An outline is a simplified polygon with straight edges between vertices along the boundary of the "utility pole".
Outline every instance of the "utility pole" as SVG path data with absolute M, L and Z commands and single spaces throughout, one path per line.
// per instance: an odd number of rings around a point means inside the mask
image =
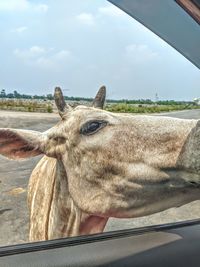
M 159 100 L 158 93 L 156 93 L 155 96 L 155 102 L 157 103 Z

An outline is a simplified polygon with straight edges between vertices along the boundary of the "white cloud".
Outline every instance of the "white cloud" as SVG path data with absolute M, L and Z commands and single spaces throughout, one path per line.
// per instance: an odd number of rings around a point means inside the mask
M 126 54 L 126 56 L 134 63 L 144 63 L 152 60 L 156 58 L 157 58 L 158 54 L 150 49 L 147 45 L 143 44 L 133 44 L 126 46 L 125 50 Z
M 71 52 L 67 50 L 62 50 L 60 51 L 55 54 L 54 54 L 53 58 L 56 60 L 64 60 L 70 56 L 71 54 Z
M 41 12 L 45 12 L 43 13 L 47 12 L 49 7 L 47 6 L 49 5 L 43 4 L 37 4 L 39 5 L 35 5 L 35 10 Z
M 99 9 L 99 13 L 105 15 L 114 17 L 115 16 L 120 17 L 118 16 L 123 16 L 126 14 L 123 11 L 116 7 L 117 6 L 111 5 L 113 6 L 109 6 L 101 7 Z
M 18 49 L 15 49 L 13 53 L 14 53 L 15 56 L 24 60 L 27 60 L 30 56 L 29 51 L 26 50 L 22 51 Z
M 29 52 L 33 55 L 41 54 L 42 52 L 42 54 L 48 51 L 44 48 L 39 46 L 32 46 L 29 50 Z
M 77 20 L 84 24 L 89 25 L 94 25 L 95 21 L 95 20 L 94 16 L 90 13 L 82 13 L 76 16 L 76 18 Z
M 19 27 L 13 30 L 12 31 L 12 32 L 21 33 L 27 30 L 29 28 L 25 26 L 21 26 L 23 27 Z
M 24 50 L 16 49 L 14 51 L 14 55 L 19 58 L 26 62 L 26 61 L 30 61 L 28 60 L 33 59 L 41 55 L 42 54 L 46 53 L 49 51 L 43 48 L 44 47 L 37 46 L 33 46 L 28 49 Z
M 54 49 L 50 48 L 48 49 L 43 47 L 37 46 L 33 46 L 28 49 L 24 50 L 16 49 L 13 52 L 15 56 L 26 64 L 29 65 L 39 67 L 39 68 L 48 70 L 53 69 L 57 69 L 70 58 L 71 54 L 71 52 L 67 50 L 62 50 L 54 53 Z
M 26 0 L 0 0 L 0 11 L 23 11 L 32 10 L 42 12 L 47 12 L 48 8 L 49 7 L 45 4 L 41 4 L 31 3 L 30 1 Z

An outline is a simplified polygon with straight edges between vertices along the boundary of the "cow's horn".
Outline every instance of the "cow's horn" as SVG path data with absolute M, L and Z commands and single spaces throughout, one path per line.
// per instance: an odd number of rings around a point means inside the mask
M 96 95 L 93 101 L 92 105 L 93 107 L 103 109 L 105 101 L 106 95 L 106 88 L 105 86 L 101 86 Z
M 60 87 L 56 87 L 55 90 L 54 95 L 54 99 L 59 113 L 62 118 L 66 112 L 67 113 L 71 108 L 65 101 L 64 98 L 62 91 Z

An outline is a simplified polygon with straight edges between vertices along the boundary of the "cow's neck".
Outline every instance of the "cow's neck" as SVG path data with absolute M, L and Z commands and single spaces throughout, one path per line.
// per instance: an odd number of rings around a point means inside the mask
M 68 190 L 68 181 L 66 172 L 63 165 L 61 161 L 57 160 L 55 180 L 52 199 L 51 206 L 49 214 L 48 231 L 48 239 L 53 239 L 62 237 L 83 235 L 86 234 L 92 234 L 102 232 L 105 226 L 108 219 L 106 218 L 90 215 L 83 212 L 79 209 L 72 199 Z
M 70 195 L 68 189 L 68 182 L 66 172 L 61 161 L 45 156 L 44 156 L 33 171 L 29 181 L 28 200 L 30 219 L 29 240 L 32 241 L 45 240 L 71 236 L 102 232 L 107 222 L 107 218 L 98 217 L 84 213 L 77 207 Z

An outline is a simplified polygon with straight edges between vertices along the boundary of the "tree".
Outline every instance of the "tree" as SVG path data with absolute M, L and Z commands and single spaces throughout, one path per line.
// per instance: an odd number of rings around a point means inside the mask
M 14 94 L 13 93 L 9 93 L 5 96 L 8 98 L 14 98 Z
M 52 94 L 47 94 L 47 96 L 46 96 L 48 100 L 53 100 L 54 99 Z
M 16 90 L 12 93 L 14 94 L 14 98 L 20 98 L 21 96 Z
M 5 98 L 6 96 L 6 94 L 5 89 L 2 89 L 0 95 L 1 98 Z

